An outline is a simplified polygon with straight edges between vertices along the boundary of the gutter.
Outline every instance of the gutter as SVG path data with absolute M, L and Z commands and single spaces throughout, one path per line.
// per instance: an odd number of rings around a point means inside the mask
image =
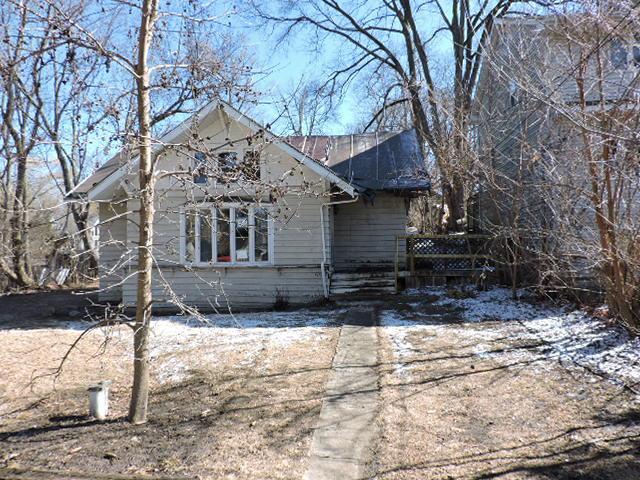
M 354 191 L 352 195 L 353 199 L 325 203 L 320 206 L 320 217 L 322 241 L 323 257 L 321 264 L 321 271 L 323 287 L 324 298 L 329 299 L 329 287 L 327 281 L 326 269 L 327 259 L 327 253 L 325 233 L 325 224 L 324 211 L 325 207 L 342 204 L 353 203 L 360 199 L 358 193 Z

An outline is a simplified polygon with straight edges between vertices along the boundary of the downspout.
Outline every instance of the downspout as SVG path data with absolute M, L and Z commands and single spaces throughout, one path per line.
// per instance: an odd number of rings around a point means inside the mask
M 335 205 L 352 203 L 356 202 L 360 198 L 356 192 L 352 199 L 333 202 L 328 202 L 321 205 L 320 210 L 321 231 L 322 239 L 323 259 L 321 263 L 321 271 L 323 287 L 324 296 L 327 300 L 329 297 L 329 288 L 327 282 L 326 270 L 327 258 L 327 252 L 326 243 L 324 211 L 325 207 L 327 207 Z

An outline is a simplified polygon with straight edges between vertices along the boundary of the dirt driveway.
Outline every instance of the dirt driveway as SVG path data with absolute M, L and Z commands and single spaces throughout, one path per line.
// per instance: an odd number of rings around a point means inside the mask
M 123 420 L 127 407 L 130 372 L 130 333 L 120 328 L 92 332 L 57 378 L 48 374 L 84 326 L 79 320 L 0 328 L 0 360 L 5 368 L 0 380 L 0 477 L 27 478 L 68 478 L 183 478 L 302 478 L 309 465 L 309 448 L 320 412 L 340 328 L 352 308 L 370 307 L 377 316 L 379 393 L 377 438 L 370 446 L 374 454 L 366 478 L 475 479 L 640 479 L 640 409 L 633 382 L 638 374 L 636 344 L 623 335 L 593 334 L 595 326 L 584 320 L 508 301 L 501 296 L 453 301 L 441 290 L 357 303 L 347 302 L 328 309 L 218 316 L 205 326 L 179 317 L 160 318 L 155 324 L 153 341 L 154 381 L 149 424 L 133 428 Z M 86 386 L 104 377 L 113 380 L 111 421 L 99 424 L 86 418 Z M 587 343 L 575 343 L 577 337 L 589 339 Z M 589 329 L 578 337 L 575 328 Z M 558 334 L 560 324 L 569 334 Z

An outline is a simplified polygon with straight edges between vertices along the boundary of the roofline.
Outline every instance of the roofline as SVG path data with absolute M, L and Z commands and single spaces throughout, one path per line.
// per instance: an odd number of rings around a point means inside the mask
M 234 119 L 252 131 L 263 130 L 268 139 L 277 147 L 325 179 L 335 184 L 342 190 L 353 197 L 358 195 L 357 191 L 354 186 L 344 180 L 336 174 L 328 167 L 318 162 L 292 146 L 246 115 L 220 99 L 212 101 L 200 110 L 186 119 L 163 135 L 157 144 L 151 149 L 154 154 L 165 148 L 165 144 L 172 143 L 189 128 L 190 122 L 194 115 L 199 114 L 204 118 L 213 112 L 217 107 L 236 117 Z M 89 188 L 84 196 L 90 201 L 95 200 L 102 192 L 110 187 L 124 176 L 129 166 L 127 162 L 112 172 L 96 184 Z M 78 198 L 84 195 L 74 191 L 84 182 L 81 182 L 65 196 L 71 198 Z M 122 154 L 120 150 L 112 159 Z
M 339 186 L 344 191 L 353 197 L 357 194 L 356 189 L 349 183 L 344 180 L 329 168 L 292 146 L 281 137 L 277 136 L 246 115 L 225 102 L 219 101 L 221 107 L 225 110 L 229 110 L 238 117 L 235 120 L 252 130 L 263 130 L 272 143 L 310 169 L 324 178 Z

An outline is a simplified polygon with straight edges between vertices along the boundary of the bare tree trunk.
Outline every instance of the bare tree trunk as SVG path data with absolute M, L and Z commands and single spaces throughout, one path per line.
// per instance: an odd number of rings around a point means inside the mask
M 152 271 L 153 265 L 152 250 L 155 185 L 151 144 L 150 81 L 150 74 L 148 66 L 148 55 L 157 16 L 157 0 L 145 0 L 142 5 L 141 22 L 138 44 L 138 62 L 136 66 L 137 112 L 139 127 L 139 137 L 138 141 L 140 198 L 137 291 L 137 298 L 134 339 L 134 375 L 129 414 L 129 422 L 136 424 L 146 423 L 147 409 L 149 393 L 149 335 L 152 310 Z
M 13 207 L 13 214 L 11 218 L 11 237 L 13 253 L 13 262 L 17 285 L 21 287 L 30 287 L 33 283 L 28 271 L 27 250 L 27 236 L 26 198 L 27 188 L 26 184 L 27 162 L 27 157 L 21 156 L 17 162 L 17 167 L 15 193 Z

